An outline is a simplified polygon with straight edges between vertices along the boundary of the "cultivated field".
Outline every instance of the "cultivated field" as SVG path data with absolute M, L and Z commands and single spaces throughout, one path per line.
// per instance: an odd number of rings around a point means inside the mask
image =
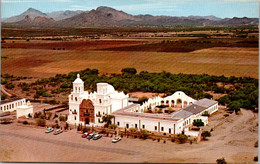
M 192 52 L 160 52 L 124 51 L 115 51 L 93 50 L 66 50 L 26 49 L 20 49 L 16 48 L 8 49 L 2 49 L 2 68 L 1 73 L 3 74 L 7 73 L 19 76 L 30 76 L 40 78 L 53 76 L 57 74 L 63 74 L 88 68 L 96 68 L 102 73 L 120 73 L 122 68 L 129 67 L 133 67 L 137 69 L 137 71 L 160 72 L 165 71 L 173 73 L 199 74 L 206 73 L 212 75 L 239 76 L 248 76 L 258 78 L 258 63 L 259 59 L 258 52 L 258 48 L 215 47 L 213 48 L 197 50 Z
M 225 112 L 221 109 L 209 119 L 209 125 L 204 128 L 213 129 L 212 134 L 208 141 L 203 141 L 197 144 L 193 142 L 192 146 L 188 143 L 184 144 L 179 144 L 168 141 L 166 143 L 149 140 L 143 140 L 124 137 L 120 142 L 113 144 L 110 137 L 103 137 L 97 141 L 82 139 L 80 134 L 76 133 L 75 129 L 56 136 L 52 134 L 44 134 L 44 128 L 34 128 L 29 125 L 17 125 L 17 123 L 6 125 L 1 125 L 1 129 L 0 160 L 6 162 L 13 162 L 17 161 L 22 162 L 135 162 L 139 163 L 147 162 L 151 163 L 155 162 L 164 163 L 215 163 L 216 159 L 224 157 L 228 163 L 254 163 L 253 159 L 258 153 L 258 148 L 254 148 L 254 144 L 258 138 L 258 115 L 249 110 L 242 110 L 241 115 L 232 114 L 227 117 L 224 117 Z

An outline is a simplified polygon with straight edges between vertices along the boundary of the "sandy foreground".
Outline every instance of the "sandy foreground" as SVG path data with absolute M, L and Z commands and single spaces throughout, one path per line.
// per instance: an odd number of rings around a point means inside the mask
M 1 125 L 0 136 L 1 140 L 0 147 L 0 160 L 8 162 L 96 162 L 138 162 L 142 163 L 147 162 L 193 163 L 215 163 L 216 159 L 224 157 L 227 162 L 238 163 L 253 163 L 253 157 L 258 155 L 258 148 L 254 148 L 254 144 L 258 138 L 258 115 L 246 110 L 242 110 L 240 115 L 231 114 L 230 116 L 224 117 L 224 110 L 219 112 L 210 117 L 209 124 L 206 129 L 214 128 L 212 135 L 208 141 L 203 141 L 197 144 L 178 144 L 167 141 L 166 143 L 149 140 L 144 140 L 128 138 L 123 138 L 120 142 L 113 144 L 110 137 L 103 137 L 97 141 L 84 139 L 81 136 L 75 129 L 56 136 L 52 134 L 44 134 L 45 129 L 36 127 L 22 125 L 15 123 L 7 125 Z

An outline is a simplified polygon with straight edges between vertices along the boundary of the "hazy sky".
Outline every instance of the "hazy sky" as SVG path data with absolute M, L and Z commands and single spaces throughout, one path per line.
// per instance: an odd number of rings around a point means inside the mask
M 49 12 L 63 10 L 88 10 L 95 9 L 100 6 L 107 6 L 112 7 L 118 10 L 122 10 L 130 14 L 136 15 L 141 14 L 161 15 L 176 16 L 183 16 L 196 15 L 201 16 L 214 15 L 221 18 L 230 17 L 245 17 L 259 17 L 259 0 L 1 0 L 1 17 L 3 18 L 21 14 L 21 13 L 31 7 L 44 12 Z

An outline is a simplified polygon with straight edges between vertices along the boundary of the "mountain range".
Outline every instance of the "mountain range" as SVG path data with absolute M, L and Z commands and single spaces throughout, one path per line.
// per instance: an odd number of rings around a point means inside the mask
M 208 26 L 233 26 L 254 25 L 258 25 L 260 19 L 256 18 L 249 18 L 245 17 L 241 18 L 236 17 L 232 18 L 219 18 L 212 15 L 208 16 L 191 16 L 185 17 L 163 16 L 141 15 L 132 15 L 109 7 L 101 6 L 96 9 L 89 11 L 80 11 L 82 10 L 72 11 L 68 10 L 64 11 L 60 11 L 48 13 L 44 13 L 38 10 L 31 8 L 19 15 L 8 18 L 3 20 L 2 23 L 3 26 L 33 27 L 91 27 L 104 26 L 108 27 L 121 26 Z

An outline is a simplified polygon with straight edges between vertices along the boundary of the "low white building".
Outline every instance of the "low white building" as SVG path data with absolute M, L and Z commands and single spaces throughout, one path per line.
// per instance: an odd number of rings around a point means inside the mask
M 111 121 L 122 128 L 131 128 L 146 129 L 146 130 L 173 134 L 177 134 L 183 132 L 189 133 L 189 128 L 195 119 L 201 119 L 205 125 L 208 124 L 208 117 L 202 116 L 202 115 L 206 110 L 210 115 L 218 110 L 218 102 L 213 100 L 206 99 L 196 100 L 188 96 L 183 91 L 177 91 L 172 95 L 164 98 L 158 97 L 148 99 L 148 100 L 141 105 L 128 102 L 129 95 L 122 92 L 117 92 L 112 85 L 105 83 L 97 83 L 97 92 L 89 93 L 88 91 L 84 91 L 84 82 L 80 78 L 79 73 L 76 80 L 73 83 L 73 90 L 69 97 L 69 109 L 68 124 L 76 124 L 100 126 L 105 125 L 101 121 L 103 115 L 110 114 L 116 117 Z M 161 114 L 145 113 L 143 112 L 148 109 L 153 109 L 157 106 L 162 105 L 167 105 L 170 107 L 174 107 L 177 105 L 177 101 L 181 101 L 182 110 L 168 114 L 167 113 Z
M 27 101 L 27 103 L 25 98 L 20 98 L 14 97 L 16 98 L 12 98 L 5 100 L 1 100 L 1 109 L 0 113 L 6 112 L 10 111 L 8 112 L 16 111 L 17 115 L 17 118 L 23 116 L 28 117 L 28 114 L 33 114 L 33 107 L 29 101 Z
M 18 118 L 22 116 L 26 116 L 24 117 L 28 118 L 30 113 L 31 117 L 33 114 L 33 107 L 30 102 L 31 101 L 27 101 L 24 105 L 23 103 L 22 105 L 17 107 L 16 111 L 17 113 L 16 112 L 16 117 Z

